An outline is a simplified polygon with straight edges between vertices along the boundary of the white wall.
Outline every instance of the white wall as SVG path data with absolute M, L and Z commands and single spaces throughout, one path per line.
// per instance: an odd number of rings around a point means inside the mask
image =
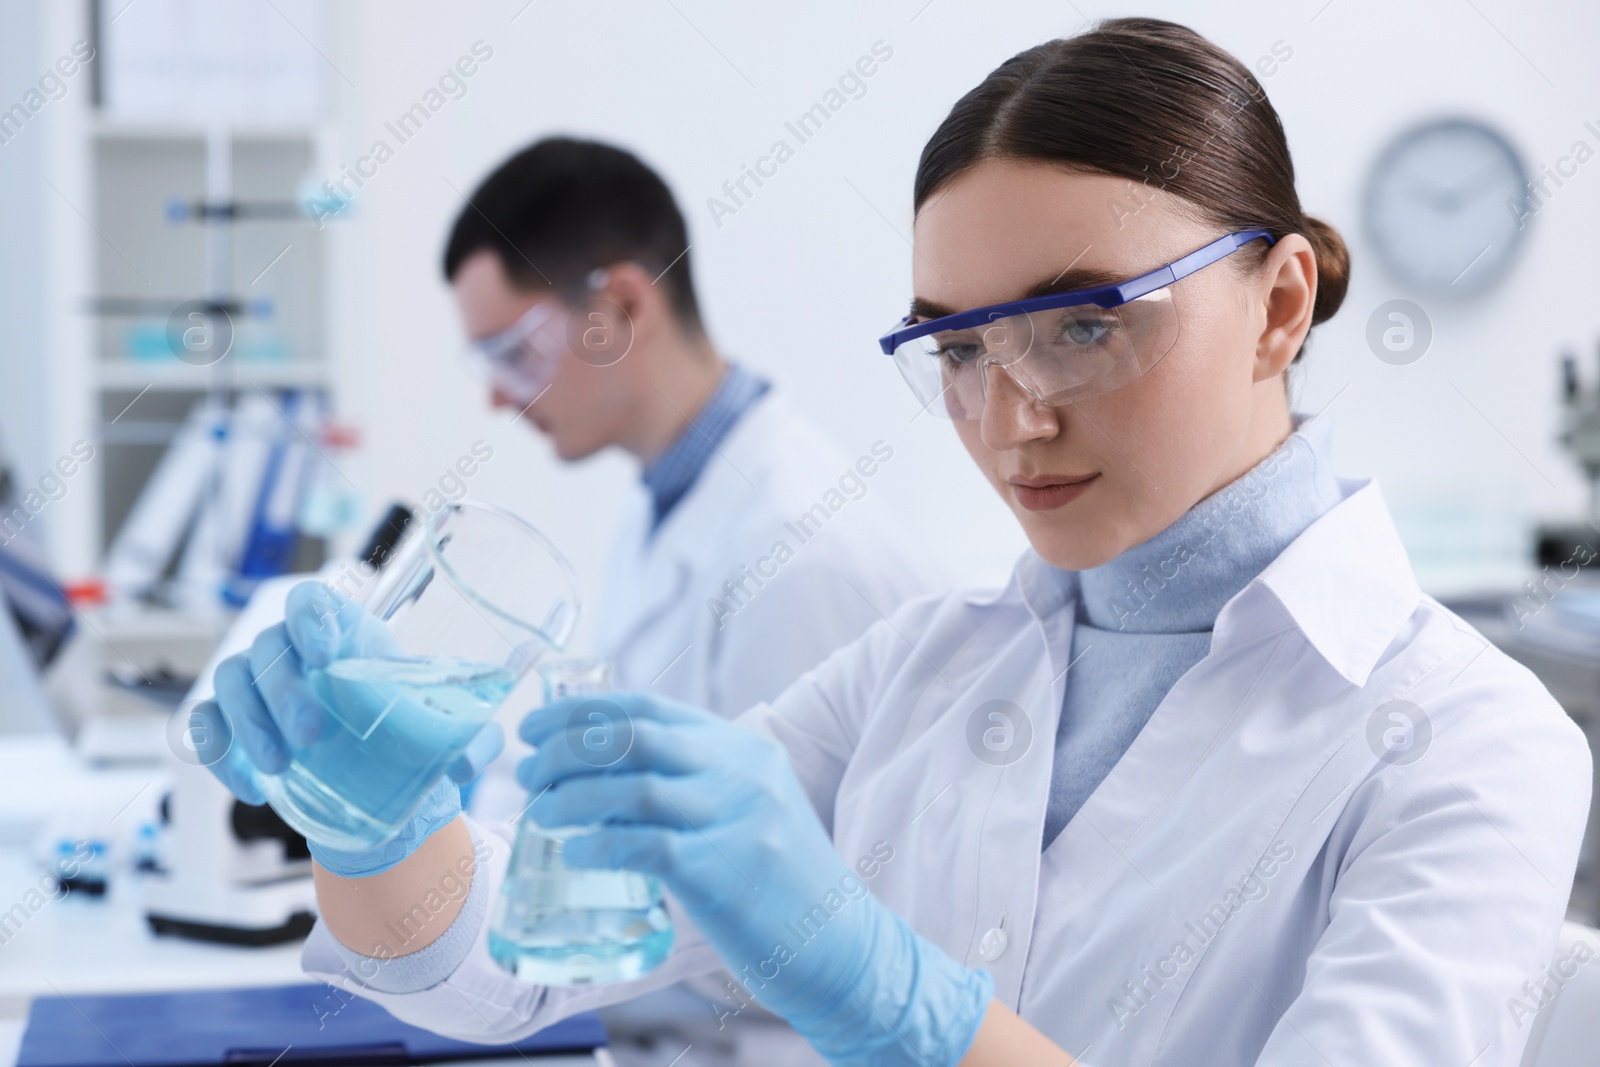
M 450 102 L 364 186 L 355 217 L 337 225 L 331 239 L 335 342 L 347 414 L 365 430 L 366 448 L 346 466 L 375 509 L 394 496 L 416 497 L 480 436 L 498 450 L 472 489 L 538 515 L 594 587 L 615 510 L 634 471 L 616 456 L 564 469 L 526 429 L 489 412 L 457 355 L 461 339 L 437 265 L 441 244 L 464 193 L 511 149 L 556 131 L 603 137 L 633 148 L 667 176 L 690 220 L 695 274 L 712 332 L 726 352 L 781 380 L 852 455 L 883 437 L 897 454 L 872 486 L 901 509 L 953 578 L 995 577 L 1023 545 L 1014 524 L 965 459 L 946 424 L 921 416 L 874 339 L 902 310 L 909 294 L 909 192 L 919 150 L 953 100 L 1014 51 L 1127 8 L 1085 3 L 942 0 L 865 4 L 839 0 L 782 7 L 688 0 L 572 4 L 541 0 L 351 0 L 335 7 L 328 58 L 338 118 L 333 157 L 354 162 L 412 104 L 478 39 L 495 49 L 460 100 Z M 1344 311 L 1319 331 L 1300 386 L 1301 407 L 1315 410 L 1337 395 L 1338 459 L 1344 473 L 1376 473 L 1402 516 L 1446 505 L 1527 516 L 1576 512 L 1583 487 L 1554 441 L 1557 350 L 1579 344 L 1592 371 L 1596 338 L 1594 238 L 1600 235 L 1600 163 L 1589 164 L 1533 221 L 1525 254 L 1504 284 L 1481 300 L 1454 305 L 1405 293 L 1375 263 L 1357 218 L 1361 182 L 1380 145 L 1411 120 L 1441 112 L 1480 114 L 1510 132 L 1531 168 L 1562 155 L 1600 113 L 1600 7 L 1590 3 L 1437 0 L 1249 2 L 1207 5 L 1147 2 L 1138 10 L 1190 22 L 1249 62 L 1284 41 L 1294 54 L 1265 84 L 1288 127 L 1306 206 L 1343 229 L 1357 266 Z M 880 39 L 894 58 L 735 215 L 715 226 L 705 204 Z M 1386 366 L 1367 350 L 1363 329 L 1373 307 L 1404 294 L 1425 305 L 1436 329 L 1433 351 L 1412 367 Z M 6 384 L 16 381 L 19 334 L 10 335 L 4 356 Z
M 90 244 L 96 238 L 80 212 L 92 201 L 84 164 L 84 125 L 91 95 L 91 75 L 86 67 L 66 80 L 59 96 L 52 98 L 0 147 L 0 439 L 22 493 L 38 485 L 40 479 L 79 439 L 93 441 L 92 412 L 82 351 L 88 343 L 90 320 L 84 313 Z M 49 3 L 44 0 L 7 0 L 0 4 L 0 111 L 17 105 L 74 43 L 86 39 L 85 5 Z M 27 535 L 49 550 L 56 568 L 75 577 L 91 566 L 100 514 L 91 476 L 80 475 L 68 480 L 64 496 L 48 504 Z
M 788 6 L 649 0 L 591 5 L 495 0 L 439 5 L 389 0 L 348 5 L 335 28 L 342 100 L 346 158 L 354 159 L 476 39 L 495 49 L 461 100 L 452 102 L 362 190 L 361 210 L 339 239 L 343 352 L 369 384 L 345 392 L 369 437 L 357 478 L 377 494 L 415 492 L 480 434 L 499 450 L 474 487 L 538 513 L 592 580 L 619 495 L 633 472 L 615 457 L 561 470 L 532 436 L 485 413 L 477 391 L 453 361 L 458 335 L 436 260 L 461 194 L 512 148 L 555 131 L 601 136 L 633 148 L 667 176 L 690 220 L 695 274 L 714 335 L 727 352 L 780 379 L 852 454 L 883 437 L 897 453 L 874 488 L 900 506 L 955 578 L 996 575 L 1023 545 L 1014 524 L 962 455 L 947 425 L 922 416 L 874 342 L 909 298 L 909 191 L 919 150 L 951 103 L 1009 54 L 1084 25 L 1073 4 L 934 0 L 872 5 L 839 1 Z M 1213 4 L 1142 3 L 1142 12 L 1187 21 L 1249 62 L 1282 40 L 1294 54 L 1265 84 L 1289 131 L 1305 205 L 1343 229 L 1356 265 L 1344 311 L 1319 331 L 1300 385 L 1301 406 L 1315 410 L 1337 395 L 1337 460 L 1345 474 L 1377 474 L 1402 517 L 1441 506 L 1563 515 L 1583 500 L 1574 467 L 1554 443 L 1557 349 L 1581 344 L 1591 372 L 1596 338 L 1594 242 L 1600 235 L 1600 162 L 1579 173 L 1533 221 L 1525 253 L 1505 283 L 1481 300 L 1454 305 L 1405 293 L 1375 263 L 1357 216 L 1362 179 L 1383 142 L 1406 123 L 1439 112 L 1478 113 L 1511 133 L 1531 169 L 1562 154 L 1600 112 L 1600 7 L 1586 3 L 1433 0 Z M 715 226 L 705 202 L 784 132 L 783 123 L 805 109 L 878 39 L 893 47 L 893 59 L 737 213 Z M 1364 343 L 1365 319 L 1380 302 L 1408 294 L 1434 319 L 1434 349 L 1414 366 L 1379 362 Z M 1082 3 L 1088 17 L 1126 13 L 1127 7 Z
M 42 180 L 46 144 L 36 131 L 24 127 L 0 146 L 0 232 L 7 249 L 8 269 L 0 286 L 0 322 L 5 324 L 4 388 L 0 388 L 0 449 L 7 454 L 19 480 L 48 464 L 54 457 L 47 454 L 48 420 L 35 398 L 43 394 L 45 321 L 32 311 L 41 305 L 45 286 L 42 271 L 21 269 L 24 263 L 37 263 L 47 244 L 42 225 L 41 198 L 50 192 Z M 0 5 L 0 99 L 7 108 L 33 86 L 41 68 L 42 13 L 34 2 Z

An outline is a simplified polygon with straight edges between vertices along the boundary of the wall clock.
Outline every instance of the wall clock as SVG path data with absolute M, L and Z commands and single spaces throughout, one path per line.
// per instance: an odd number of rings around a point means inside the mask
M 1385 267 L 1399 280 L 1421 292 L 1437 295 L 1468 296 L 1487 290 L 1504 276 L 1526 231 L 1528 208 L 1528 176 L 1514 148 L 1501 134 L 1475 119 L 1451 118 L 1427 122 L 1405 131 L 1387 146 L 1373 166 L 1366 187 L 1363 216 L 1367 233 Z

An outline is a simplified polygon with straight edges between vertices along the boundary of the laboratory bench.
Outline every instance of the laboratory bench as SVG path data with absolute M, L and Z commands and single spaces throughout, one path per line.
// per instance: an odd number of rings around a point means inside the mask
M 0 1067 L 14 1065 L 31 1003 L 34 997 L 122 993 L 171 992 L 302 984 L 308 981 L 300 966 L 301 941 L 260 948 L 219 945 L 154 934 L 143 916 L 137 875 L 121 862 L 115 867 L 104 895 L 46 893 L 41 907 L 6 913 L 40 887 L 45 868 L 34 844 L 42 832 L 48 840 L 56 826 L 69 836 L 81 824 L 107 825 L 115 834 L 125 825 L 153 817 L 167 783 L 164 769 L 151 764 L 86 768 L 58 736 L 0 738 L 0 836 L 0 1060 Z M 601 1049 L 594 1055 L 537 1057 L 540 1067 L 611 1064 L 610 1055 Z M 507 1060 L 471 1060 L 480 1067 Z

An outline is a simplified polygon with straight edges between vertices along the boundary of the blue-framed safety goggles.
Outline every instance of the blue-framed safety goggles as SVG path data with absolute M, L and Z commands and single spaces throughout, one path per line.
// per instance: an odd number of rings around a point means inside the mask
M 1178 321 L 1169 286 L 1260 238 L 1275 244 L 1275 238 L 1265 229 L 1257 228 L 1226 235 L 1168 264 L 1118 284 L 1045 295 L 983 307 L 913 324 L 909 314 L 878 341 L 884 353 L 892 356 L 917 398 L 929 409 L 957 420 L 981 415 L 990 365 L 1002 367 L 1034 400 L 1051 405 L 1067 404 L 1109 392 L 1140 378 L 1172 349 L 1178 334 Z

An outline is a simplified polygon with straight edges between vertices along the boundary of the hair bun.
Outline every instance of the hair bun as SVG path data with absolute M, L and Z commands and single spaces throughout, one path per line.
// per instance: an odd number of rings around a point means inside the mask
M 1312 321 L 1313 325 L 1320 324 L 1333 316 L 1341 305 L 1348 287 L 1350 264 L 1348 250 L 1338 231 L 1324 221 L 1308 215 L 1304 217 L 1303 231 L 1313 248 L 1317 270 L 1317 286 Z

